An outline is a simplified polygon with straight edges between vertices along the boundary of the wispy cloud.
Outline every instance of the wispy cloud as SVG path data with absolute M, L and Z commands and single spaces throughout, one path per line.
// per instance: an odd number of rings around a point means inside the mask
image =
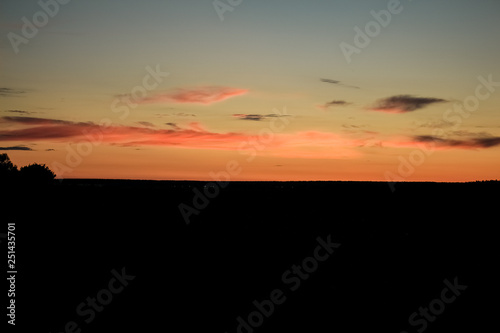
M 239 150 L 243 143 L 258 140 L 256 135 L 235 132 L 219 133 L 210 131 L 198 122 L 192 122 L 183 128 L 174 123 L 165 123 L 172 129 L 162 129 L 140 126 L 126 126 L 114 125 L 107 127 L 103 127 L 91 122 L 73 122 L 64 120 L 26 117 L 1 117 L 0 122 L 12 124 L 8 129 L 0 129 L 0 142 L 66 142 L 88 140 L 89 135 L 99 137 L 101 142 L 119 146 L 159 146 L 219 150 Z M 393 136 L 384 138 L 380 133 L 355 129 L 354 133 L 336 133 L 316 131 L 305 131 L 293 133 L 278 133 L 274 135 L 273 141 L 266 146 L 266 150 L 261 152 L 264 155 L 291 158 L 331 159 L 357 158 L 362 155 L 360 148 L 367 149 L 380 147 L 409 148 L 432 144 L 437 149 L 486 149 L 500 146 L 500 137 L 491 135 L 485 132 L 477 133 L 471 133 L 464 131 L 457 131 L 450 133 L 449 137 L 439 137 L 431 135 L 425 135 L 398 137 Z M 3 150 L 32 150 L 24 145 L 12 145 L 1 148 Z M 357 125 L 349 127 L 357 129 Z M 17 123 L 20 128 L 15 128 Z
M 155 114 L 155 117 L 159 118 L 168 117 L 196 117 L 196 114 L 188 113 L 178 112 L 180 113 L 174 113 L 170 114 L 166 113 L 166 114 L 159 113 Z
M 356 129 L 364 127 L 366 127 L 366 125 L 361 125 L 347 124 L 343 124 L 342 127 L 345 128 L 350 129 L 354 129 L 352 128 Z
M 343 84 L 341 81 L 330 79 L 321 78 L 320 80 L 321 82 L 333 84 L 350 88 L 359 89 L 360 89 L 360 87 L 351 85 Z
M 352 104 L 352 103 L 342 100 L 334 100 L 330 102 L 328 102 L 322 105 L 318 105 L 318 108 L 325 110 L 329 108 L 330 107 L 340 106 L 344 106 Z
M 431 129 L 440 128 L 445 128 L 454 126 L 455 124 L 450 122 L 442 121 L 430 121 L 426 122 L 414 122 L 413 124 L 415 125 L 415 129 L 422 128 L 433 128 Z
M 153 123 L 145 121 L 141 121 L 137 122 L 137 124 L 147 127 L 155 127 L 155 125 Z
M 474 127 L 479 128 L 500 128 L 500 125 L 486 125 L 488 126 L 482 125 L 478 125 Z
M 92 122 L 73 122 L 64 120 L 26 117 L 1 117 L 0 122 L 4 123 L 19 124 L 22 128 L 0 130 L 0 141 L 29 141 L 66 142 L 70 140 L 88 140 L 86 135 L 94 133 L 102 137 L 102 142 L 121 145 L 155 145 L 197 147 L 212 147 L 216 149 L 238 148 L 234 141 L 244 141 L 249 136 L 236 133 L 216 133 L 207 131 L 200 123 L 194 122 L 190 123 L 187 128 L 181 128 L 174 124 L 176 129 L 157 129 L 146 127 L 112 125 L 105 128 Z
M 143 146 L 165 146 L 187 148 L 222 150 L 241 150 L 241 144 L 258 141 L 258 135 L 231 132 L 223 133 L 212 132 L 208 130 L 198 122 L 192 122 L 185 127 L 181 127 L 174 123 L 166 123 L 173 129 L 164 129 L 113 125 L 105 128 L 91 122 L 73 122 L 54 119 L 32 118 L 28 121 L 23 117 L 1 117 L 0 121 L 21 125 L 19 129 L 0 130 L 0 141 L 21 141 L 66 142 L 88 140 L 88 134 L 98 136 L 101 142 L 113 145 L 138 147 Z M 355 149 L 362 145 L 364 139 L 346 137 L 342 134 L 314 131 L 305 131 L 294 133 L 275 133 L 273 141 L 266 145 L 266 150 L 260 153 L 264 155 L 294 158 L 338 159 L 357 157 L 361 154 Z M 279 116 L 271 113 L 268 117 Z
M 24 114 L 28 114 L 37 113 L 32 111 L 18 110 L 5 110 L 2 112 L 11 113 Z
M 376 102 L 375 106 L 374 106 L 369 109 L 376 111 L 391 113 L 403 113 L 412 112 L 426 107 L 433 104 L 446 102 L 448 101 L 443 99 L 437 98 L 421 97 L 417 97 L 410 95 L 398 95 L 382 99 Z
M 24 93 L 26 92 L 23 90 L 15 89 L 4 87 L 0 87 L 0 97 L 7 97 L 18 96 Z
M 368 138 L 354 138 L 336 133 L 316 131 L 304 131 L 306 132 L 291 133 L 284 134 L 280 136 L 280 149 L 272 153 L 276 156 L 286 158 L 315 159 L 350 159 L 362 157 L 362 152 L 358 150 L 358 147 L 363 146 Z
M 287 117 L 291 115 L 270 114 L 263 115 L 261 114 L 233 114 L 233 116 L 242 120 L 246 120 L 259 121 L 264 120 L 268 118 L 279 117 Z
M 154 104 L 177 103 L 184 103 L 210 105 L 214 103 L 223 101 L 232 97 L 246 94 L 249 90 L 229 87 L 196 87 L 198 88 L 182 89 L 178 89 L 146 97 L 136 102 L 143 104 Z

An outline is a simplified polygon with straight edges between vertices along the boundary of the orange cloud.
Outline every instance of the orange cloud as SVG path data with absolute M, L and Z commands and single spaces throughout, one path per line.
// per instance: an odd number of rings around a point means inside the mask
M 368 138 L 353 138 L 329 132 L 309 131 L 287 134 L 282 134 L 278 139 L 279 149 L 270 151 L 270 155 L 288 158 L 313 159 L 337 159 L 356 158 L 362 155 L 357 147 L 363 146 Z
M 162 93 L 141 99 L 137 103 L 146 104 L 179 103 L 189 103 L 209 105 L 210 104 L 222 101 L 235 96 L 246 94 L 249 90 L 226 87 L 197 87 L 199 88 L 185 89 L 178 89 L 173 91 Z

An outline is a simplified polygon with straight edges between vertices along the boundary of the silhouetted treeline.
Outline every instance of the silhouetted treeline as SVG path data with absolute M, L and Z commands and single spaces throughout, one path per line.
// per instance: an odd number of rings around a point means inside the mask
M 0 182 L 4 184 L 17 184 L 21 183 L 26 184 L 48 184 L 52 183 L 56 175 L 51 169 L 44 164 L 35 163 L 24 166 L 19 169 L 16 165 L 13 164 L 7 154 L 0 154 Z

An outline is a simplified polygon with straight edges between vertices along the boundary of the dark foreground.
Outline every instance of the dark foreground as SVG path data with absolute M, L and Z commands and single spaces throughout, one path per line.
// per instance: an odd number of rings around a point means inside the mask
M 201 198 L 193 206 L 194 188 L 204 191 L 204 182 L 107 181 L 99 180 L 65 180 L 50 186 L 15 186 L 2 188 L 8 198 L 2 202 L 1 233 L 7 233 L 7 223 L 16 222 L 16 331 L 57 332 L 336 332 L 478 332 L 491 327 L 498 313 L 498 302 L 495 298 L 499 247 L 497 234 L 499 182 L 457 184 L 411 183 L 397 184 L 394 194 L 386 183 L 339 182 L 231 183 L 207 203 Z M 2 325 L 7 323 L 9 284 L 4 283 Z M 189 216 L 189 226 L 179 210 L 181 202 L 199 212 Z M 2 253 L 7 253 L 7 239 L 1 238 Z

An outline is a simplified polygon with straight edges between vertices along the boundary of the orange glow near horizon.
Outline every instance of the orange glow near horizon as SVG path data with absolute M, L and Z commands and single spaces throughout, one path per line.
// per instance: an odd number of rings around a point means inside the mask
M 65 6 L 36 36 L 16 45 L 10 38 L 4 38 L 0 76 L 0 153 L 7 153 L 15 164 L 45 163 L 61 178 L 90 178 L 210 180 L 209 174 L 223 170 L 228 161 L 237 161 L 243 170 L 233 180 L 265 180 L 468 181 L 500 178 L 500 44 L 492 42 L 498 39 L 500 2 L 489 1 L 479 6 L 460 0 L 452 8 L 475 22 L 474 27 L 460 24 L 443 3 L 408 3 L 403 13 L 363 46 L 353 27 L 366 25 L 371 12 L 381 10 L 380 5 L 370 1 L 356 3 L 318 2 L 309 6 L 294 0 L 287 6 L 277 2 L 263 4 L 254 2 L 239 6 L 222 21 L 212 7 L 180 0 L 123 4 L 116 1 L 71 3 Z M 8 5 L 0 28 L 3 36 L 23 35 L 23 23 L 18 17 L 29 17 L 41 10 L 37 3 L 12 1 Z M 94 21 L 95 13 L 118 13 Z M 435 13 L 422 25 L 421 13 Z M 346 55 L 346 43 L 358 51 Z

